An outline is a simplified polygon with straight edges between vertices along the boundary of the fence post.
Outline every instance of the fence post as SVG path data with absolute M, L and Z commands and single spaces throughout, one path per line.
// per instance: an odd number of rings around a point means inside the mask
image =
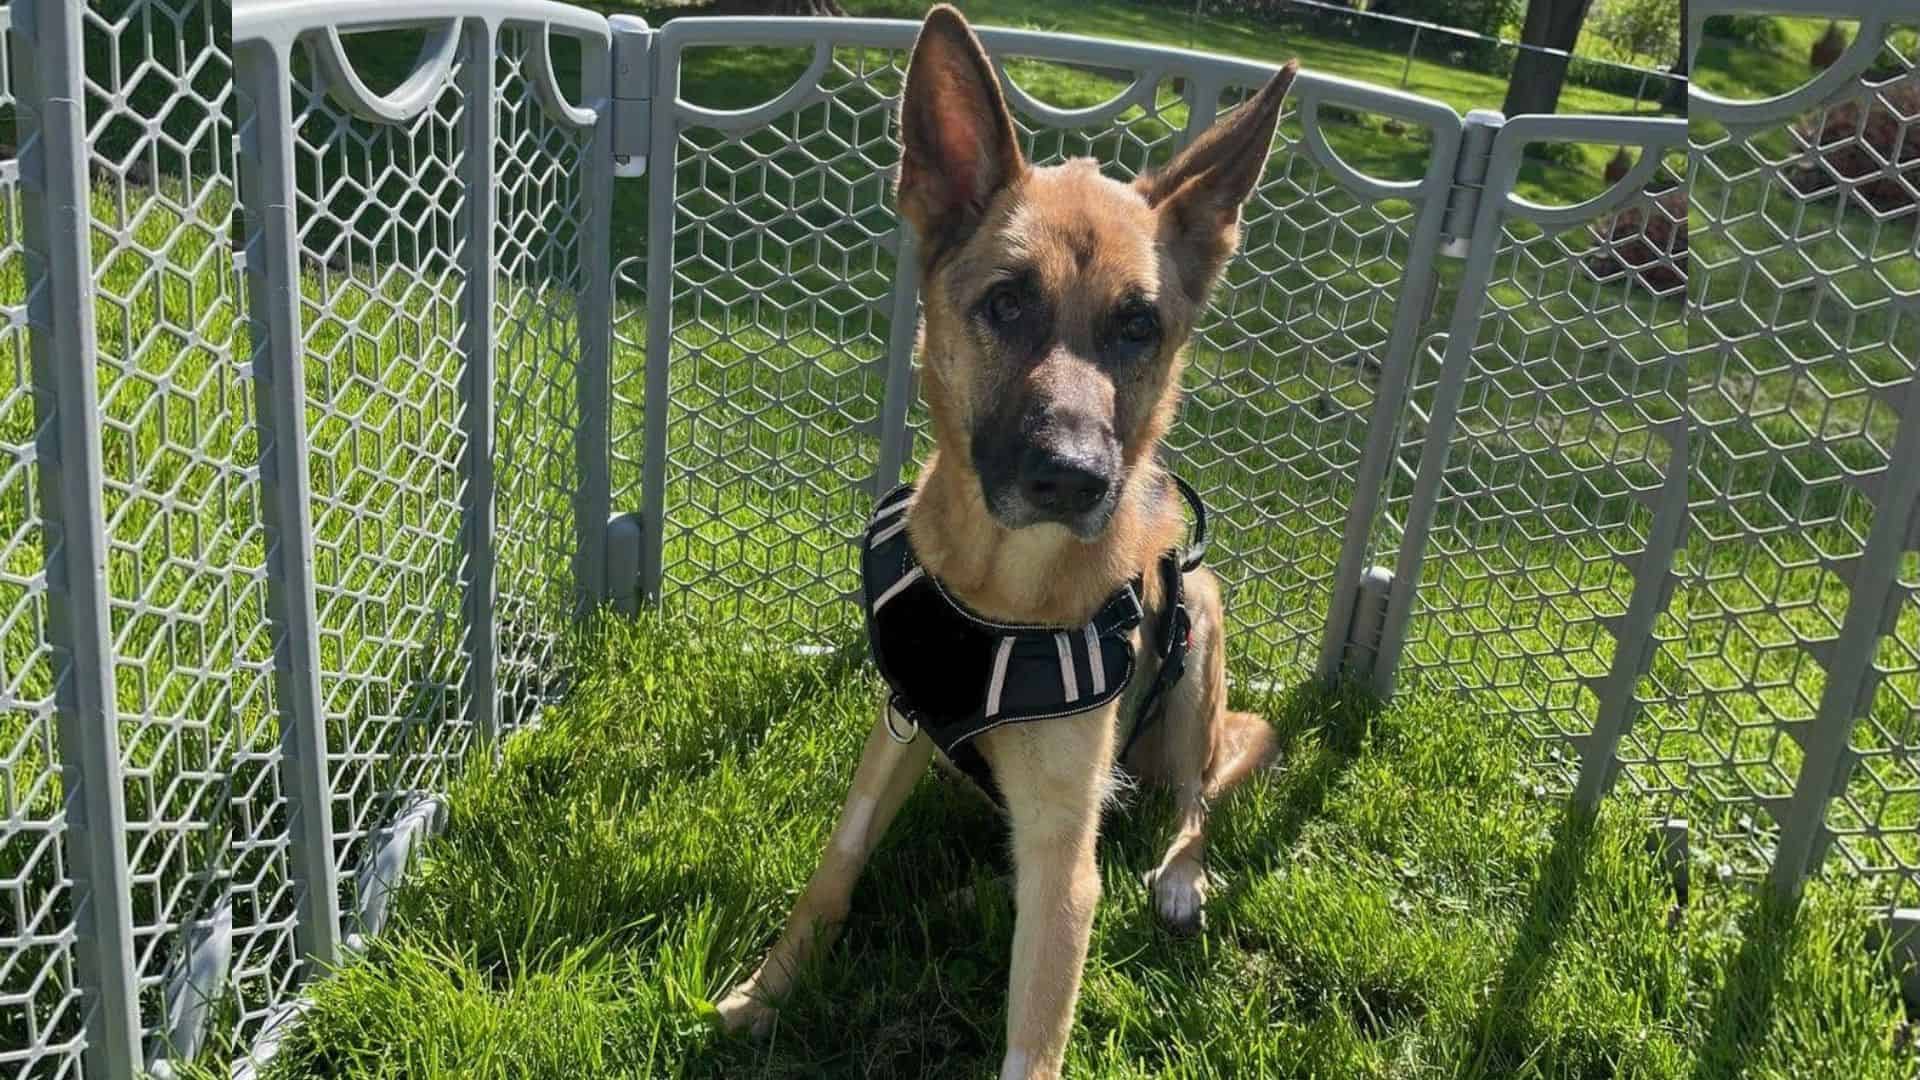
M 653 47 L 656 32 L 639 16 L 619 14 L 609 16 L 609 107 L 612 112 L 612 176 L 617 179 L 645 177 L 652 137 Z M 616 613 L 630 617 L 638 612 L 638 589 L 645 533 L 642 514 L 633 512 L 614 514 L 611 505 L 611 476 L 604 539 L 605 593 Z M 609 332 L 608 412 L 612 409 L 611 376 L 612 323 L 614 315 L 612 294 L 609 290 L 607 317 Z M 609 420 L 607 463 L 611 467 L 611 433 Z
M 465 235 L 464 333 L 461 347 L 466 361 L 462 381 L 464 450 L 463 455 L 462 531 L 465 549 L 463 618 L 467 657 L 466 718 L 483 743 L 493 748 L 498 736 L 495 550 L 496 516 L 494 466 L 494 315 L 497 285 L 494 265 L 495 193 L 495 135 L 493 25 L 485 19 L 466 19 L 462 30 L 464 57 L 458 77 L 464 104 L 461 161 Z
M 891 299 L 886 378 L 882 406 L 878 458 L 872 488 L 876 502 L 900 482 L 908 458 L 912 435 L 906 424 L 914 398 L 913 357 L 918 331 L 918 294 L 920 263 L 917 240 L 909 223 L 901 217 L 895 231 L 896 268 L 895 285 Z
M 1216 75 L 1191 74 L 1187 77 L 1186 98 L 1189 114 L 1187 123 L 1174 147 L 1176 151 L 1189 145 L 1217 119 L 1220 97 L 1224 88 Z
M 315 587 L 297 233 L 289 40 L 256 40 L 237 46 L 234 73 L 253 114 L 242 116 L 240 177 L 247 230 L 246 262 L 256 422 L 258 428 L 269 613 L 274 629 L 273 679 L 281 732 L 281 770 L 289 809 L 290 867 L 298 885 L 297 942 L 309 970 L 334 963 L 340 955 L 341 933 L 325 723 L 320 687 L 320 660 Z
M 1371 679 L 1371 691 L 1381 699 L 1391 695 L 1422 570 L 1427 538 L 1437 504 L 1456 415 L 1471 371 L 1483 299 L 1491 276 L 1504 204 L 1518 173 L 1519 147 L 1511 144 L 1504 155 L 1500 153 L 1506 128 L 1491 122 L 1494 114 L 1488 114 L 1493 153 L 1481 175 L 1479 164 L 1463 158 L 1458 167 L 1473 171 L 1480 184 L 1471 191 L 1472 207 L 1449 212 L 1449 218 L 1468 217 L 1467 243 L 1459 250 L 1466 262 L 1448 332 L 1440 376 L 1433 397 L 1413 492 L 1406 512 L 1401 543 Z M 1480 138 L 1473 127 L 1467 128 L 1464 142 Z M 1455 242 L 1464 234 L 1449 229 Z
M 1661 487 L 1644 495 L 1655 500 L 1655 511 L 1645 548 L 1635 560 L 1634 585 L 1625 614 L 1607 626 L 1616 643 L 1608 673 L 1589 682 L 1599 704 L 1593 728 L 1581 745 L 1581 768 L 1573 795 L 1574 804 L 1587 813 L 1595 812 L 1617 773 L 1617 748 L 1637 717 L 1636 686 L 1654 655 L 1653 631 L 1658 616 L 1667 606 L 1673 590 L 1673 567 L 1688 521 L 1690 457 L 1687 420 L 1683 417 L 1670 421 L 1661 432 L 1669 446 L 1669 465 Z M 1684 360 L 1675 358 L 1675 379 L 1684 379 Z
M 1324 681 L 1338 677 L 1352 632 L 1356 601 L 1361 593 L 1372 532 L 1387 485 L 1425 317 L 1425 303 L 1414 301 L 1436 287 L 1438 258 L 1449 235 L 1447 228 L 1461 212 L 1454 200 L 1456 180 L 1467 173 L 1478 183 L 1493 139 L 1504 119 L 1499 113 L 1481 110 L 1469 114 L 1460 128 L 1450 133 L 1436 132 L 1429 176 L 1445 180 L 1429 184 L 1411 242 L 1388 348 L 1382 366 L 1366 443 L 1355 472 L 1353 504 L 1349 509 L 1325 627 L 1317 675 Z M 1396 576 L 1398 588 L 1389 583 L 1388 597 L 1415 587 L 1413 579 Z M 1461 230 L 1472 225 L 1470 209 Z M 1381 669 L 1377 653 L 1374 672 Z
M 48 642 L 68 663 L 55 691 L 65 800 L 67 871 L 71 877 L 77 977 L 85 1002 L 86 1072 L 93 1077 L 134 1077 L 143 1064 L 131 908 L 132 901 L 112 650 L 92 268 L 81 5 L 55 0 L 19 0 L 14 9 L 13 60 L 22 80 L 17 100 L 22 149 L 20 171 L 33 384 L 36 389 L 41 510 L 47 529 Z
M 580 243 L 582 286 L 576 298 L 576 320 L 581 343 L 576 373 L 579 414 L 575 454 L 580 483 L 575 506 L 578 561 L 576 580 L 582 614 L 610 598 L 607 539 L 611 510 L 610 433 L 612 327 L 613 313 L 611 233 L 615 107 L 612 88 L 612 45 L 595 55 L 594 46 L 582 43 L 581 103 L 595 112 L 593 135 L 586 158 L 588 174 L 583 195 L 586 212 Z
M 665 458 L 667 451 L 668 396 L 673 304 L 674 218 L 677 178 L 675 109 L 678 99 L 678 53 L 663 57 L 657 43 L 652 55 L 653 104 L 648 167 L 652 174 L 649 189 L 646 299 L 648 314 L 645 345 L 644 429 L 639 590 L 645 603 L 660 600 L 664 575 Z
M 1859 481 L 1876 508 L 1863 553 L 1849 564 L 1833 567 L 1849 580 L 1849 604 L 1838 637 L 1810 650 L 1827 674 L 1817 713 L 1811 722 L 1788 728 L 1805 753 L 1791 797 L 1777 813 L 1781 829 L 1769 882 L 1779 899 L 1796 902 L 1806 878 L 1814 872 L 1829 835 L 1825 821 L 1827 804 L 1846 787 L 1855 757 L 1848 744 L 1856 719 L 1869 707 L 1879 678 L 1873 664 L 1879 637 L 1889 634 L 1899 610 L 1897 582 L 1902 555 L 1912 541 L 1920 498 L 1920 469 L 1904 464 L 1920 461 L 1920 377 L 1911 378 L 1904 386 L 1903 401 L 1888 400 L 1902 417 L 1886 468 Z

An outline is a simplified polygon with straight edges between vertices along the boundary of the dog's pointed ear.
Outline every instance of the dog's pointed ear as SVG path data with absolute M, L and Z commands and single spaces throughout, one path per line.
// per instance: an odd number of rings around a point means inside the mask
M 1204 297 L 1236 247 L 1241 206 L 1251 194 L 1265 168 L 1282 104 L 1298 69 L 1298 59 L 1289 61 L 1255 96 L 1209 127 L 1202 135 L 1164 167 L 1137 179 L 1134 186 L 1161 215 L 1163 240 L 1173 248 L 1187 294 L 1197 301 Z
M 901 105 L 902 154 L 898 186 L 899 211 L 916 229 L 929 255 L 963 239 L 978 224 L 993 195 L 1024 172 L 1025 166 L 995 71 L 982 46 L 960 13 L 949 5 L 940 5 L 928 13 L 914 46 Z

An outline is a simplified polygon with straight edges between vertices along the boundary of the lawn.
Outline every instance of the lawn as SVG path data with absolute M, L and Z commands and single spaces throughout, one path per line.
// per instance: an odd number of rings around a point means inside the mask
M 1572 676 L 1612 656 L 1600 623 L 1627 595 L 1607 538 L 1563 544 L 1539 526 L 1645 527 L 1619 481 L 1647 479 L 1647 444 L 1613 436 L 1676 395 L 1646 382 L 1686 336 L 1643 289 L 1592 290 L 1576 255 L 1591 238 L 1518 228 L 1506 241 L 1464 453 L 1435 540 L 1478 553 L 1437 566 L 1409 656 L 1429 671 L 1379 711 L 1306 687 L 1373 387 L 1367 364 L 1397 305 L 1411 205 L 1346 196 L 1301 153 L 1290 121 L 1238 267 L 1200 344 L 1178 447 L 1217 510 L 1216 560 L 1235 584 L 1234 672 L 1244 701 L 1279 725 L 1288 755 L 1224 813 L 1214 861 L 1225 883 L 1205 939 L 1176 943 L 1154 930 L 1137 883 L 1167 816 L 1154 795 L 1114 819 L 1103 851 L 1108 878 L 1072 1067 L 1078 1075 L 1888 1076 L 1909 1065 L 1892 981 L 1860 945 L 1875 892 L 1824 883 L 1793 919 L 1713 880 L 1756 840 L 1744 795 L 1798 762 L 1771 719 L 1799 720 L 1818 685 L 1792 638 L 1820 636 L 1838 601 L 1822 573 L 1755 563 L 1754 545 L 1695 550 L 1689 565 L 1721 567 L 1718 587 L 1684 586 L 1673 619 L 1698 595 L 1738 608 L 1724 574 L 1788 609 L 1697 619 L 1658 658 L 1644 733 L 1669 739 L 1594 824 L 1561 818 L 1565 733 L 1591 713 Z M 846 640 L 850 562 L 837 537 L 865 511 L 893 275 L 879 151 L 800 178 L 778 132 L 722 148 L 683 139 L 670 421 L 669 617 L 601 626 L 558 652 L 570 528 L 573 320 L 545 282 L 575 272 L 562 219 L 542 206 L 577 189 L 506 186 L 497 196 L 514 234 L 497 287 L 502 642 L 509 726 L 570 681 L 572 694 L 455 784 L 449 830 L 405 892 L 391 937 L 325 983 L 280 1076 L 980 1075 L 994 1066 L 1010 927 L 996 823 L 945 783 L 926 782 L 861 890 L 853 932 L 808 983 L 768 1048 L 715 1038 L 705 1004 L 758 955 L 823 840 L 877 688 L 860 667 L 743 645 Z M 243 894 L 236 970 L 247 1011 L 221 1029 L 251 1035 L 268 992 L 288 977 L 283 853 L 238 833 L 278 827 L 261 751 L 278 737 L 264 680 L 259 562 L 249 385 L 202 344 L 243 336 L 221 238 L 229 195 L 217 191 L 189 215 L 96 199 L 95 214 L 121 235 L 100 246 L 112 577 L 135 816 L 152 819 L 135 868 L 148 876 L 139 917 L 231 876 Z M 466 759 L 457 639 L 460 280 L 414 238 L 445 248 L 455 220 L 427 177 L 394 182 L 404 230 L 349 190 L 306 215 L 335 214 L 360 249 L 334 267 L 330 229 L 309 230 L 304 265 L 325 675 L 344 888 L 396 789 L 444 782 Z M 1191 45 L 1397 85 L 1400 57 L 1262 33 L 1256 25 L 1111 0 L 1085 5 L 969 4 L 980 20 Z M 1751 438 L 1827 453 L 1807 424 L 1885 423 L 1851 375 L 1807 386 L 1736 370 L 1718 381 L 1753 388 Z M 58 803 L 31 619 L 7 627 L 8 680 L 29 673 L 5 724 L 17 820 L 47 820 Z M 694 101 L 742 106 L 770 98 L 799 72 L 789 52 L 696 51 L 682 76 Z M 1039 151 L 1157 159 L 1185 112 L 1167 87 L 1110 132 L 1039 133 Z M 632 509 L 646 314 L 631 290 L 619 306 L 616 508 Z M 1344 157 L 1381 176 L 1417 175 L 1429 148 L 1380 118 L 1341 117 L 1328 138 Z M 1680 810 L 1699 822 L 1689 901 L 1679 910 L 1645 850 L 1645 820 Z M 1791 562 L 1850 543 L 1862 510 L 1821 480 L 1801 508 L 1824 527 L 1769 543 L 1766 557 Z M 1722 329 L 1776 339 L 1746 356 L 1756 368 L 1820 347 L 1807 297 L 1786 290 L 1783 318 Z M 1121 84 L 1085 69 L 1017 61 L 1012 77 L 1056 105 L 1094 104 Z M 1562 203 L 1595 191 L 1605 147 L 1560 162 L 1528 161 L 1523 192 Z M 1897 243 L 1857 217 L 1817 210 L 1798 220 L 1818 259 Z M 840 49 L 839 101 L 867 107 L 897 82 L 899 56 Z M 1416 64 L 1413 88 L 1464 108 L 1499 103 L 1491 76 Z M 1852 323 L 1875 379 L 1901 375 L 1891 321 L 1873 313 Z M 646 183 L 616 185 L 615 256 L 643 251 Z M 0 609 L 22 608 L 43 555 L 36 539 L 8 551 Z M 1751 667 L 1768 685 L 1735 685 L 1698 717 L 1667 692 Z M 34 421 L 15 366 L 0 441 L 20 460 Z M 355 43 L 376 87 L 417 43 L 398 35 Z M 536 167 L 557 139 L 526 109 L 501 121 Z M 788 123 L 830 142 L 875 121 L 819 108 Z M 172 934 L 143 934 L 148 1015 L 155 1015 Z M 139 254 L 169 242 L 193 275 L 150 277 Z M 1741 475 L 1742 489 L 1805 495 L 1783 471 Z M 1889 680 L 1881 722 L 1896 731 L 1911 677 Z M 755 220 L 819 198 L 833 220 Z M 1450 263 L 1428 309 L 1441 326 L 1459 277 Z M 27 891 L 61 900 L 52 861 L 39 860 Z M 1502 367 L 1500 347 L 1528 338 L 1553 344 Z M 1675 793 L 1672 760 L 1715 779 Z M 7 261 L 0 297 L 19 302 L 19 261 Z M 1708 228 L 1697 249 L 1719 258 L 1729 241 Z M 405 155 L 407 140 L 381 138 L 368 153 Z M 0 497 L 24 507 L 28 484 L 16 478 Z M 969 902 L 928 900 L 980 881 Z M 700 176 L 702 152 L 735 175 Z M 1888 646 L 1920 639 L 1912 616 Z M 778 285 L 748 305 L 740 284 Z M 1832 452 L 1865 453 L 1878 430 Z
M 967 790 L 933 773 L 916 790 L 857 891 L 847 935 L 803 981 L 766 1044 L 718 1037 L 708 1005 L 757 960 L 826 839 L 878 692 L 864 666 L 753 648 L 753 629 L 666 617 L 600 624 L 578 642 L 581 679 L 567 701 L 454 786 L 448 828 L 404 890 L 393 930 L 371 953 L 314 988 L 314 1005 L 270 1077 L 453 1078 L 987 1076 L 997 1068 L 1011 919 L 1001 825 Z M 1274 722 L 1285 746 L 1281 764 L 1234 795 L 1216 819 L 1211 863 L 1222 883 L 1202 937 L 1180 941 L 1158 929 L 1140 882 L 1171 819 L 1166 799 L 1144 792 L 1111 817 L 1100 851 L 1105 876 L 1069 1076 L 1895 1077 L 1910 1067 L 1897 999 L 1879 965 L 1858 945 L 1867 926 L 1854 896 L 1820 885 L 1796 921 L 1756 907 L 1746 891 L 1697 887 L 1681 908 L 1647 852 L 1639 803 L 1616 798 L 1595 822 L 1571 820 L 1533 788 L 1525 738 L 1458 696 L 1411 690 L 1380 711 L 1354 699 L 1298 688 L 1238 698 Z
M 1174 6 L 1121 0 L 1101 0 L 1037 7 L 1028 0 L 963 0 L 958 5 L 973 22 L 1161 44 L 1279 63 L 1298 55 L 1304 68 L 1444 101 L 1462 113 L 1475 108 L 1499 109 L 1506 96 L 1506 78 L 1439 55 L 1440 48 L 1424 49 L 1408 67 L 1404 47 L 1376 48 L 1358 42 L 1317 35 L 1303 27 L 1283 26 L 1229 13 L 1208 12 L 1198 19 Z M 1636 111 L 1631 98 L 1571 83 L 1563 89 L 1560 112 L 1617 114 Z M 919 19 L 929 5 L 918 0 L 858 0 L 844 5 L 851 14 Z M 1658 111 L 1651 103 L 1642 103 L 1640 111 Z
M 745 639 L 843 640 L 845 558 L 801 538 L 857 520 L 868 469 L 884 327 L 861 305 L 885 294 L 891 266 L 856 238 L 860 273 L 840 273 L 790 220 L 756 230 L 756 215 L 836 190 L 825 176 L 782 188 L 779 137 L 724 148 L 693 132 L 682 146 L 686 216 L 675 259 L 701 293 L 674 303 L 669 622 L 602 626 L 582 643 L 574 695 L 456 788 L 448 836 L 432 849 L 385 944 L 316 990 L 316 1005 L 279 1067 L 283 1075 L 979 1075 L 994 1067 L 1010 920 L 1004 894 L 985 884 L 965 903 L 928 901 L 999 873 L 995 823 L 947 785 L 929 779 L 862 890 L 851 934 L 806 985 L 768 1047 L 715 1037 L 706 1008 L 762 949 L 823 840 L 876 688 L 858 668 L 742 646 Z M 1900 1008 L 1883 964 L 1864 950 L 1866 891 L 1822 883 L 1796 919 L 1757 908 L 1746 890 L 1719 887 L 1718 806 L 1705 803 L 1688 904 L 1678 909 L 1645 848 L 1645 820 L 1674 811 L 1666 792 L 1616 794 L 1596 824 L 1564 821 L 1553 772 L 1554 719 L 1581 720 L 1568 673 L 1611 654 L 1594 618 L 1625 597 L 1596 545 L 1541 542 L 1540 515 L 1499 509 L 1506 488 L 1470 492 L 1441 526 L 1449 543 L 1527 539 L 1501 561 L 1436 568 L 1437 607 L 1415 625 L 1438 671 L 1380 712 L 1299 685 L 1297 642 L 1315 630 L 1339 520 L 1305 509 L 1340 503 L 1339 460 L 1371 398 L 1364 379 L 1328 376 L 1372 318 L 1337 321 L 1325 341 L 1267 349 L 1261 326 L 1307 327 L 1281 300 L 1232 307 L 1201 355 L 1184 440 L 1218 456 L 1195 466 L 1230 508 L 1216 550 L 1238 584 L 1235 674 L 1246 689 L 1280 676 L 1277 693 L 1242 696 L 1280 725 L 1289 754 L 1224 814 L 1214 862 L 1227 884 L 1202 942 L 1176 943 L 1155 931 L 1136 884 L 1167 813 L 1153 795 L 1114 821 L 1106 842 L 1107 887 L 1072 1066 L 1081 1075 L 1797 1076 L 1826 1071 L 1893 1076 L 1903 1059 Z M 1604 386 L 1632 386 L 1681 340 L 1630 290 L 1565 338 L 1611 336 L 1630 351 L 1540 395 L 1523 391 L 1559 358 L 1557 352 L 1487 381 L 1470 444 L 1534 465 L 1557 485 L 1509 479 L 1544 504 L 1645 522 L 1568 478 L 1601 467 L 1628 475 L 1635 452 L 1605 443 L 1604 425 L 1647 405 L 1589 396 Z M 1391 238 L 1409 208 L 1344 200 L 1296 176 L 1320 200 L 1304 219 L 1287 183 L 1266 191 L 1278 251 L 1321 240 L 1336 220 Z M 1391 305 L 1396 283 L 1324 248 L 1262 270 L 1307 298 Z M 1543 332 L 1558 304 L 1592 300 L 1562 252 L 1545 279 L 1507 273 L 1494 287 L 1510 314 L 1486 338 Z M 755 304 L 727 292 L 769 270 L 740 236 L 773 237 L 801 252 L 802 289 Z M 1113 92 L 1093 76 L 1035 65 L 1015 71 L 1054 100 L 1085 104 Z M 709 105 L 761 101 L 767 88 L 739 77 L 695 81 L 687 91 Z M 779 56 L 736 51 L 699 60 L 735 74 L 770 71 Z M 624 315 L 616 371 L 633 370 L 645 316 Z M 849 78 L 895 78 L 891 60 L 847 55 Z M 1514 264 L 1552 241 L 1522 227 L 1509 240 Z M 1167 106 L 1125 118 L 1150 147 Z M 1653 701 L 1648 729 L 1684 728 L 1691 718 Z M 701 170 L 702 156 L 728 164 L 727 199 Z M 786 130 L 846 132 L 848 121 L 821 115 Z M 1574 584 L 1554 595 L 1521 588 L 1531 574 Z M 1482 671 L 1501 651 L 1535 660 Z M 1449 693 L 1503 679 L 1501 693 Z M 1475 635 L 1489 621 L 1521 629 Z

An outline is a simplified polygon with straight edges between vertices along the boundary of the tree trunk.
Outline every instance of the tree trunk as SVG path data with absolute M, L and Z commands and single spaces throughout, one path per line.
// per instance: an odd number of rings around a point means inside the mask
M 1555 111 L 1568 68 L 1567 56 L 1523 49 L 1516 58 L 1504 107 L 1507 117 Z M 1571 52 L 1592 0 L 1530 0 L 1522 32 L 1522 44 Z
M 1683 2 L 1680 12 L 1680 32 L 1678 54 L 1671 69 L 1672 78 L 1668 80 L 1665 93 L 1662 99 L 1662 105 L 1671 112 L 1684 112 L 1687 104 L 1687 84 L 1684 80 L 1688 77 L 1688 51 L 1690 30 L 1685 6 Z
M 1815 41 L 1810 50 L 1810 61 L 1815 70 L 1824 70 L 1832 66 L 1845 51 L 1849 43 L 1848 38 L 1835 21 L 1830 21 L 1823 36 Z

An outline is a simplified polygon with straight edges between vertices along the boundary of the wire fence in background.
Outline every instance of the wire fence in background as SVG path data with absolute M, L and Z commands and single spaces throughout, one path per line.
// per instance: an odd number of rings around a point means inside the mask
M 1420 19 L 1315 0 L 1153 0 L 1158 3 L 1188 9 L 1196 21 L 1211 15 L 1227 14 L 1255 21 L 1289 27 L 1323 38 L 1363 42 L 1373 48 L 1405 52 L 1398 87 L 1409 89 L 1416 61 L 1476 71 L 1498 79 L 1508 78 L 1521 52 L 1560 58 L 1567 62 L 1567 85 L 1593 89 L 1631 100 L 1627 112 L 1684 115 L 1687 79 L 1679 66 L 1647 67 L 1539 46 Z

